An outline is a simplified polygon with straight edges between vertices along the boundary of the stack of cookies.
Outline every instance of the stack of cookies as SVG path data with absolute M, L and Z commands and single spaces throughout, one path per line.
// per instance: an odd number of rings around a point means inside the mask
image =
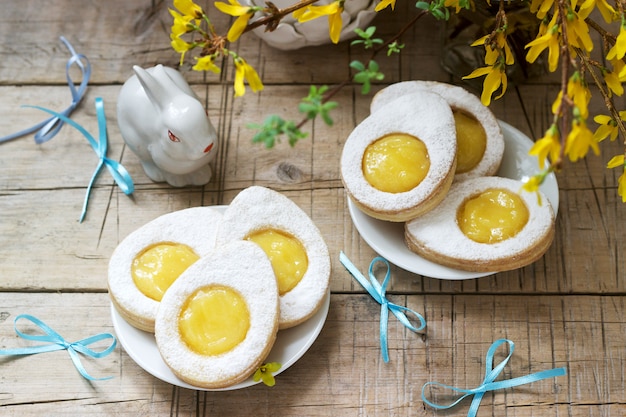
M 254 186 L 243 190 L 223 212 L 213 207 L 190 208 L 162 216 L 134 231 L 120 243 L 110 259 L 108 277 L 109 291 L 114 307 L 128 323 L 146 332 L 154 332 L 157 346 L 164 361 L 181 380 L 198 387 L 212 389 L 228 387 L 247 379 L 263 362 L 271 350 L 279 330 L 295 326 L 311 318 L 321 307 L 328 290 L 330 277 L 330 261 L 328 249 L 319 231 L 308 216 L 288 198 L 267 188 Z
M 370 106 L 371 114 L 353 130 L 345 143 L 341 159 L 342 179 L 349 198 L 363 212 L 376 219 L 405 223 L 405 241 L 410 250 L 430 261 L 460 270 L 479 272 L 494 272 L 518 268 L 533 262 L 542 256 L 551 244 L 554 234 L 554 213 L 545 196 L 540 199 L 521 191 L 522 182 L 496 176 L 504 153 L 504 139 L 496 117 L 478 98 L 461 87 L 430 81 L 410 81 L 390 85 L 375 95 Z

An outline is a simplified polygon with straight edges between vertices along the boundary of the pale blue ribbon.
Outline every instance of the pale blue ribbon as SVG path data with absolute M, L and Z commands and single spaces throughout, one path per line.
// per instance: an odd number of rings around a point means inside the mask
M 113 335 L 108 333 L 102 333 L 71 343 L 67 342 L 63 337 L 43 322 L 35 317 L 30 315 L 22 314 L 16 317 L 14 321 L 14 327 L 17 335 L 27 340 L 45 342 L 49 344 L 28 347 L 11 349 L 7 350 L 0 350 L 0 355 L 28 355 L 63 350 L 67 350 L 75 367 L 83 377 L 89 380 L 107 380 L 113 378 L 112 376 L 99 378 L 96 378 L 89 375 L 82 364 L 78 353 L 97 359 L 107 356 L 115 349 L 117 341 Z M 17 324 L 20 319 L 29 320 L 43 331 L 44 335 L 38 335 L 26 334 L 22 332 L 17 328 Z M 88 345 L 107 339 L 112 339 L 111 345 L 100 351 L 96 351 L 88 347 Z
M 79 222 L 82 222 L 86 214 L 88 203 L 90 193 L 96 178 L 103 165 L 105 165 L 122 191 L 127 195 L 134 193 L 134 184 L 130 175 L 124 167 L 118 162 L 107 157 L 108 143 L 103 99 L 99 97 L 95 99 L 95 103 L 99 132 L 99 140 L 95 141 L 94 137 L 81 126 L 64 115 L 55 112 L 51 110 L 36 106 L 29 106 L 43 111 L 53 115 L 62 121 L 69 124 L 83 134 L 99 158 L 99 162 L 92 176 L 87 189 Z
M 77 54 L 73 47 L 64 37 L 60 37 L 60 39 L 70 51 L 71 55 L 66 65 L 66 77 L 72 97 L 72 103 L 65 109 L 59 113 L 64 116 L 68 117 L 78 105 L 84 96 L 87 88 L 91 72 L 91 66 L 86 56 L 82 54 Z M 43 143 L 53 138 L 63 126 L 63 120 L 56 116 L 54 116 L 43 121 L 31 127 L 0 138 L 0 143 L 8 141 L 31 133 L 40 130 L 35 134 L 34 139 L 37 144 Z M 70 75 L 70 69 L 75 63 L 80 70 L 82 75 L 80 84 L 77 89 Z
M 469 396 L 474 396 L 468 413 L 468 417 L 475 417 L 483 397 L 486 392 L 518 386 L 549 378 L 566 375 L 567 371 L 565 367 L 556 368 L 506 380 L 495 381 L 513 354 L 514 348 L 514 343 L 507 339 L 499 339 L 492 344 L 487 353 L 486 358 L 486 373 L 483 382 L 479 387 L 471 389 L 463 389 L 435 382 L 427 382 L 422 389 L 422 400 L 431 407 L 438 409 L 450 409 Z M 426 398 L 425 391 L 431 385 L 436 386 L 456 392 L 465 394 L 451 403 L 442 405 L 430 401 Z M 506 343 L 509 347 L 509 353 L 507 357 L 494 368 L 493 363 L 495 352 L 499 347 Z
M 342 251 L 340 254 L 340 261 L 350 273 L 363 287 L 381 306 L 380 329 L 380 340 L 382 355 L 384 362 L 389 362 L 387 339 L 388 313 L 390 310 L 401 323 L 411 331 L 416 332 L 423 330 L 426 326 L 426 322 L 422 315 L 406 307 L 395 304 L 386 299 L 386 288 L 390 279 L 390 266 L 387 260 L 381 257 L 374 258 L 370 264 L 369 269 L 369 282 L 352 263 Z M 387 270 L 382 285 L 378 281 L 373 271 L 374 266 L 379 262 L 386 264 Z M 415 316 L 420 321 L 420 327 L 415 327 L 410 321 L 406 315 L 407 312 Z

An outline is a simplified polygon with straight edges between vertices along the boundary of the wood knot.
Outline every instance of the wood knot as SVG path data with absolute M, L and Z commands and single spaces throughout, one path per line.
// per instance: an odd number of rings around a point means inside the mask
M 0 312 L 0 323 L 5 321 L 10 317 L 10 313 L 8 312 Z
M 291 182 L 289 183 L 297 182 L 302 176 L 302 172 L 299 168 L 294 165 L 290 164 L 286 162 L 281 162 L 278 166 L 276 172 L 277 176 L 281 181 L 286 182 Z

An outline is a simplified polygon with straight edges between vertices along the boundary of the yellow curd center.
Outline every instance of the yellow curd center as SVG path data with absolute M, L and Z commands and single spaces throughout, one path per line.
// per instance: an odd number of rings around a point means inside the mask
M 453 114 L 455 120 L 457 140 L 457 162 L 456 173 L 464 173 L 469 171 L 479 164 L 485 152 L 487 139 L 485 131 L 482 125 L 473 117 L 461 111 L 455 110 Z
M 157 301 L 161 301 L 163 295 L 170 286 L 188 267 L 199 259 L 198 255 L 189 247 L 185 245 L 165 242 L 154 245 L 141 252 L 133 261 L 131 268 L 131 275 L 136 286 L 142 293 L 148 297 Z
M 366 149 L 363 157 L 362 168 L 365 178 L 373 187 L 383 192 L 396 193 L 406 192 L 411 190 L 421 183 L 428 173 L 430 166 L 428 151 L 424 143 L 416 137 L 406 134 L 397 133 L 385 136 L 370 144 Z
M 519 195 L 503 189 L 490 189 L 470 198 L 463 203 L 457 212 L 457 222 L 463 233 L 469 238 L 479 243 L 496 243 L 511 238 L 521 231 L 528 221 L 529 212 L 527 207 Z
M 250 314 L 244 298 L 234 289 L 230 287 L 216 285 L 199 289 L 186 300 L 179 317 L 179 329 L 182 339 L 190 349 L 201 355 L 218 355 L 230 351 L 245 339 L 250 325 Z
M 245 239 L 253 242 L 260 246 L 266 254 L 272 265 L 274 273 L 277 279 L 279 294 L 283 295 L 293 289 L 300 281 L 306 272 L 308 267 L 308 259 L 306 251 L 300 242 L 293 237 L 285 233 L 271 229 L 266 229 L 254 233 L 246 237 Z

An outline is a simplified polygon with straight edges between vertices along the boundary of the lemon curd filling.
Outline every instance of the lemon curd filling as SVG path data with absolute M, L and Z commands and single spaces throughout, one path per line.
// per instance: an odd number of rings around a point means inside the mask
M 464 173 L 469 171 L 476 167 L 483 157 L 486 147 L 487 137 L 483 126 L 473 117 L 459 110 L 453 110 L 456 128 L 457 142 L 457 162 L 456 173 Z
M 396 193 L 406 192 L 411 190 L 421 183 L 428 173 L 430 166 L 430 161 L 427 148 L 423 142 L 417 138 L 408 134 L 396 133 L 382 137 L 368 146 L 365 151 L 362 162 L 362 169 L 366 180 L 375 188 L 383 192 Z
M 462 232 L 469 238 L 479 243 L 496 243 L 513 237 L 523 229 L 529 218 L 529 210 L 519 195 L 504 189 L 489 189 L 467 199 L 459 208 L 457 212 L 457 222 Z
M 300 281 L 306 272 L 308 267 L 308 259 L 306 251 L 300 242 L 294 237 L 280 231 L 272 229 L 265 229 L 254 233 L 246 237 L 245 240 L 252 241 L 261 247 L 266 254 L 270 261 L 277 279 L 279 293 L 281 296 L 293 289 Z
M 163 242 L 149 247 L 136 256 L 131 265 L 131 276 L 137 288 L 146 296 L 157 301 L 161 301 L 163 295 L 173 282 L 191 265 L 199 259 L 198 255 L 188 246 L 181 244 L 167 242 Z
M 186 300 L 180 312 L 178 325 L 181 337 L 190 349 L 201 355 L 218 355 L 230 351 L 245 339 L 250 326 L 250 314 L 245 300 L 235 289 L 225 286 L 215 285 L 198 289 Z

